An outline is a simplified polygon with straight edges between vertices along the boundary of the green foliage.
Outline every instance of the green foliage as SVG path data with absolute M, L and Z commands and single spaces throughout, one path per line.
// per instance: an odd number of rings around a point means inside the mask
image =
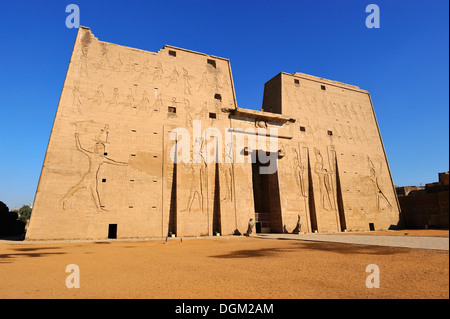
M 19 210 L 19 220 L 20 220 L 25 223 L 26 223 L 28 219 L 29 219 L 31 215 L 32 209 L 31 207 L 27 205 L 23 205 Z

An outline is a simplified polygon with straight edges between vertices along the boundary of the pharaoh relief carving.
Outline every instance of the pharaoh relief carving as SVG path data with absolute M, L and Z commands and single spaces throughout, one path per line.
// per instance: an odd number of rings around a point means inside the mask
M 105 93 L 104 95 L 103 89 L 103 85 L 99 85 L 93 98 L 88 99 L 91 100 L 90 107 L 91 110 L 99 110 L 104 111 Z
M 94 64 L 97 69 L 105 70 L 106 69 L 109 67 L 108 48 L 106 43 L 99 42 L 100 48 L 100 55 L 97 63 Z
M 139 79 L 141 79 L 146 78 L 150 76 L 150 70 L 149 63 L 148 59 L 146 59 L 142 67 L 139 72 Z
M 157 97 L 152 107 L 152 109 L 151 111 L 153 115 L 153 112 L 160 112 L 162 105 L 163 107 L 162 94 L 158 92 Z M 151 114 L 150 115 L 151 117 Z
M 110 66 L 111 70 L 115 72 L 121 72 L 123 68 L 123 64 L 120 53 L 119 52 L 115 60 Z
M 292 148 L 293 159 L 295 176 L 296 182 L 300 190 L 300 193 L 302 197 L 306 198 L 308 195 L 308 183 L 307 168 L 303 165 L 300 153 L 300 149 L 294 148 Z
M 220 181 L 221 179 L 221 185 L 224 189 L 223 195 L 220 201 L 228 201 L 233 202 L 233 175 L 232 171 L 233 153 L 233 147 L 232 143 L 227 143 L 225 146 L 225 162 L 219 164 L 219 168 L 221 176 Z
M 184 94 L 188 95 L 192 95 L 191 91 L 192 85 L 191 87 L 190 80 L 195 78 L 194 77 L 194 76 L 189 75 L 188 69 L 187 71 L 183 66 L 183 76 L 184 90 Z
M 109 129 L 109 125 L 105 124 L 103 128 L 99 130 L 92 140 L 91 145 L 82 145 L 80 138 L 80 132 L 75 132 L 75 142 L 77 150 L 86 156 L 89 164 L 88 169 L 85 173 L 83 173 L 81 178 L 74 186 L 69 189 L 61 199 L 62 207 L 65 211 L 67 208 L 67 202 L 76 194 L 84 190 L 87 190 L 95 205 L 98 212 L 103 212 L 107 210 L 102 203 L 98 187 L 99 172 L 102 165 L 105 164 L 124 166 L 128 165 L 128 163 L 117 161 L 107 157 L 105 151 L 105 146 L 108 142 Z M 88 122 L 76 122 L 77 130 Z M 89 122 L 88 124 L 98 125 L 98 123 Z
M 320 150 L 314 147 L 314 151 L 316 160 L 314 170 L 319 180 L 319 184 L 320 202 L 323 209 L 329 211 L 334 210 L 333 197 L 332 179 L 333 171 L 330 169 L 326 169 L 324 164 L 324 160 Z
M 141 112 L 147 112 L 149 108 L 150 103 L 149 99 L 147 95 L 147 91 L 145 89 L 142 94 L 142 98 L 140 100 L 138 104 L 138 111 Z
M 120 106 L 119 105 L 120 96 L 119 95 L 119 90 L 116 86 L 113 90 L 111 99 L 108 101 L 107 110 L 109 112 L 116 112 L 121 110 L 121 109 L 119 110 Z
M 133 57 L 129 57 L 127 62 L 125 66 L 125 72 L 132 75 L 137 72 L 135 63 L 132 58 Z
M 381 186 L 381 182 L 382 164 L 383 162 L 380 156 L 376 156 L 373 161 L 368 155 L 369 175 L 370 179 L 372 183 L 376 199 L 376 206 L 379 213 L 382 209 L 384 207 L 392 208 L 392 205 L 384 193 Z
M 185 98 L 184 101 L 184 107 L 186 116 L 185 119 L 185 124 L 187 128 L 192 128 L 193 122 L 192 112 L 193 110 L 188 99 Z
M 74 113 L 82 114 L 82 96 L 78 85 L 75 85 L 72 91 L 73 95 L 73 98 L 72 109 Z
M 174 68 L 170 76 L 167 77 L 169 80 L 166 86 L 176 85 L 179 77 L 179 73 L 176 68 L 176 66 L 174 66 Z
M 204 102 L 202 105 L 202 106 L 201 110 L 197 113 L 197 115 L 203 118 L 207 118 L 209 114 L 209 112 L 207 106 L 207 102 Z
M 159 81 L 161 80 L 164 73 L 162 63 L 160 62 L 158 62 L 153 73 L 153 80 L 154 82 Z
M 186 212 L 199 211 L 204 212 L 205 204 L 204 206 L 205 196 L 207 193 L 207 162 L 204 157 L 203 146 L 204 146 L 203 139 L 196 138 L 194 142 L 192 155 L 200 158 L 201 162 L 200 164 L 195 164 L 191 162 L 187 163 L 182 162 L 182 166 L 184 171 L 189 173 L 190 179 L 189 195 L 187 200 L 187 204 L 185 209 L 181 210 L 181 212 Z M 193 152 L 197 152 L 197 154 L 193 154 Z
M 79 70 L 80 76 L 84 77 L 88 77 L 88 66 L 87 62 L 88 58 L 88 49 L 87 47 L 83 47 L 81 50 L 80 63 L 80 68 Z
M 218 91 L 224 87 L 228 86 L 229 84 L 226 76 L 219 67 L 215 68 L 210 66 L 208 66 L 208 71 L 212 78 L 212 79 L 208 81 L 213 84 L 211 86 L 216 92 Z
M 209 81 L 207 76 L 207 72 L 205 70 L 202 74 L 202 76 L 198 87 L 197 92 L 199 92 L 203 90 L 205 90 L 209 88 Z
M 135 105 L 135 100 L 133 94 L 133 89 L 131 88 L 129 88 L 127 96 L 125 101 L 124 104 L 126 110 L 131 111 L 133 107 L 134 103 Z

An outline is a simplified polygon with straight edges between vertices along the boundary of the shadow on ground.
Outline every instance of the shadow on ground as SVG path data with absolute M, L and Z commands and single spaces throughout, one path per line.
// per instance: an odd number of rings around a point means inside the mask
M 301 242 L 291 243 L 289 248 L 269 248 L 249 250 L 239 250 L 233 251 L 227 254 L 211 256 L 213 258 L 254 258 L 278 255 L 282 253 L 293 253 L 300 254 L 306 251 L 321 251 L 349 255 L 392 255 L 406 253 L 411 250 L 408 248 L 386 247 L 378 246 L 360 245 L 333 243 Z

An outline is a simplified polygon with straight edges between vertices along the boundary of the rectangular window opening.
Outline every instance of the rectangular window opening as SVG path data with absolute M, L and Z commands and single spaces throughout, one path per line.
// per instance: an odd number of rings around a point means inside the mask
M 105 183 L 106 181 L 106 179 L 102 179 L 102 182 Z
M 209 113 L 209 118 L 214 119 L 216 119 L 216 113 Z
M 328 131 L 328 135 L 331 136 L 333 135 L 333 132 L 329 130 Z
M 176 107 L 170 106 L 168 108 L 168 113 L 172 113 L 175 114 L 176 112 Z
M 168 56 L 176 57 L 176 52 L 177 51 L 169 50 L 168 54 L 170 55 Z
M 222 98 L 220 94 L 216 93 L 214 96 L 215 99 L 218 100 L 222 101 Z
M 207 59 L 207 64 L 212 66 L 212 67 L 216 68 L 216 61 L 211 59 Z
M 321 88 L 322 90 L 326 90 L 326 87 L 323 85 L 321 85 Z
M 294 83 L 297 85 L 299 85 L 300 84 L 298 79 L 294 79 Z
M 307 129 L 303 126 L 300 126 L 300 131 L 305 132 L 306 130 Z
M 369 227 L 370 231 L 375 231 L 375 228 L 374 223 L 369 223 Z

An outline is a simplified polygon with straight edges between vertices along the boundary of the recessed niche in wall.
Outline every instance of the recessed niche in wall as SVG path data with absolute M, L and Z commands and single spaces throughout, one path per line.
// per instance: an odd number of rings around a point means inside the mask
M 207 59 L 207 64 L 215 68 L 216 68 L 216 61 L 211 59 Z
M 170 113 L 175 114 L 176 112 L 176 107 L 170 106 L 168 108 L 168 113 Z

